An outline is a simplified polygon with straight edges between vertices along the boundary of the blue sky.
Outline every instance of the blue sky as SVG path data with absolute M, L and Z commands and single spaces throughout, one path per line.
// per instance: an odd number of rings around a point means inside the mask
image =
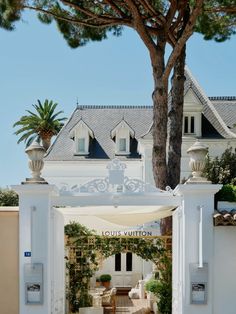
M 29 176 L 26 156 L 24 152 L 24 144 L 18 145 L 12 125 L 38 100 L 51 99 L 59 103 L 59 109 L 63 110 L 68 118 L 76 105 L 76 98 L 80 104 L 151 104 L 151 95 L 153 87 L 152 76 L 148 53 L 146 49 L 134 31 L 126 30 L 120 38 L 111 37 L 103 42 L 91 43 L 82 48 L 73 49 L 69 48 L 63 38 L 54 25 L 47 26 L 39 23 L 32 13 L 23 15 L 23 21 L 16 24 L 16 31 L 10 32 L 0 29 L 0 40 L 1 44 L 0 55 L 0 107 L 1 121 L 0 126 L 1 138 L 0 187 L 19 183 Z M 204 41 L 200 35 L 194 35 L 188 43 L 188 49 L 187 64 L 195 77 L 209 96 L 236 96 L 236 37 L 234 36 L 231 40 L 221 44 L 210 41 Z

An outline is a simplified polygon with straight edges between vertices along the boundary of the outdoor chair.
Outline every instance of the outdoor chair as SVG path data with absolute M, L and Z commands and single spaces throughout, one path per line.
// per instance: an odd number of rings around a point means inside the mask
M 115 313 L 116 311 L 116 288 L 112 288 L 112 289 L 105 291 L 102 296 L 102 305 L 104 308 L 107 307 L 111 307 L 112 309 L 112 313 Z
M 139 284 L 140 283 L 136 284 L 136 286 L 129 291 L 128 295 L 130 299 L 139 299 L 139 297 L 140 291 Z

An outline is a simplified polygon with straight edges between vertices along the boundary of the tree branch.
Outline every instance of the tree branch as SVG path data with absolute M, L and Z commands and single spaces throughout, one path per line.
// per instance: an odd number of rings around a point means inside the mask
M 166 21 L 167 23 L 166 28 L 169 29 L 169 27 L 171 24 L 174 17 L 176 13 L 177 8 L 177 4 L 175 0 L 173 2 L 172 0 L 168 11 L 166 17 Z
M 121 25 L 132 27 L 132 25 L 128 20 L 126 21 L 122 20 L 122 25 L 120 19 L 110 19 L 110 21 L 109 22 L 93 23 L 86 21 L 78 19 L 74 19 L 73 17 L 64 17 L 55 13 L 51 11 L 46 10 L 38 7 L 29 6 L 27 5 L 23 5 L 23 8 L 28 9 L 42 13 L 50 16 L 56 19 L 74 24 L 76 25 L 89 27 L 94 28 L 103 28 Z M 68 11 L 67 14 L 68 16 Z
M 164 80 L 168 80 L 168 78 L 173 67 L 181 51 L 189 37 L 192 35 L 193 31 L 197 18 L 201 12 L 202 8 L 203 0 L 196 0 L 195 8 L 194 8 L 186 25 L 185 29 L 184 29 L 182 34 L 174 48 L 167 62 L 163 77 Z
M 236 15 L 236 6 L 231 6 L 227 7 L 221 6 L 223 7 L 214 7 L 207 9 L 202 10 L 205 12 L 216 13 L 235 13 Z
M 156 50 L 156 45 L 147 30 L 146 26 L 144 25 L 142 17 L 136 5 L 133 0 L 125 0 L 129 7 L 132 15 L 133 15 L 133 26 L 136 30 L 141 38 L 148 49 L 151 55 L 155 54 Z
M 109 0 L 104 0 L 104 2 L 111 6 L 111 7 L 114 11 L 115 12 L 123 18 L 126 17 L 125 13 L 122 11 L 116 3 L 113 2 L 115 1 Z
M 105 15 L 99 14 L 93 13 L 93 12 L 87 9 L 86 9 L 81 5 L 76 4 L 66 0 L 61 0 L 61 1 L 63 4 L 68 6 L 86 15 L 95 19 L 95 20 L 107 22 L 112 19 L 114 19 L 114 16 L 110 15 L 109 17 L 109 15 L 103 16 Z
M 159 11 L 157 12 L 148 1 L 144 0 L 139 0 L 140 5 L 145 9 L 150 16 L 149 17 L 150 21 L 151 19 L 155 19 L 156 23 L 163 27 L 163 25 L 165 22 L 165 17 Z

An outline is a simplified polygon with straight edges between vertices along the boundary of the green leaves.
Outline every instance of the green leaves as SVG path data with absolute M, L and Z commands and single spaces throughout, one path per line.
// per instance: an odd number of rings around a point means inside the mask
M 0 187 L 0 206 L 18 206 L 19 201 L 17 193 L 12 190 L 11 190 L 7 188 L 5 189 L 1 189 Z
M 156 277 L 158 278 L 152 278 L 147 282 L 145 286 L 146 290 L 152 292 L 158 299 L 157 303 L 160 314 L 171 314 L 172 312 L 172 265 L 171 258 L 169 257 L 165 254 L 163 254 L 160 261 L 158 269 L 159 271 Z
M 33 105 L 35 112 L 26 109 L 28 115 L 22 116 L 19 121 L 18 121 L 12 126 L 20 128 L 14 133 L 21 136 L 18 141 L 18 143 L 22 142 L 22 141 L 26 142 L 26 146 L 30 145 L 33 140 L 37 139 L 38 141 L 42 140 L 44 148 L 47 150 L 49 146 L 52 136 L 57 135 L 62 127 L 63 125 L 63 121 L 67 118 L 58 118 L 58 116 L 64 112 L 62 111 L 55 112 L 58 104 L 53 102 L 46 99 L 43 104 L 39 99 L 37 104 Z
M 195 31 L 203 34 L 205 40 L 209 40 L 213 39 L 218 42 L 222 42 L 228 39 L 236 33 L 236 5 L 235 0 L 209 0 L 204 2 L 203 13 L 199 17 L 196 24 Z
M 231 183 L 235 185 L 236 171 L 236 152 L 231 148 L 230 148 L 225 150 L 225 151 L 220 158 L 218 157 L 211 159 L 208 157 L 204 173 L 209 180 L 214 184 L 220 183 L 221 184 L 231 184 Z
M 1 27 L 7 30 L 13 30 L 14 28 L 14 22 L 19 20 L 20 19 L 21 7 L 21 2 L 23 1 L 17 0 L 0 0 L 0 27 Z

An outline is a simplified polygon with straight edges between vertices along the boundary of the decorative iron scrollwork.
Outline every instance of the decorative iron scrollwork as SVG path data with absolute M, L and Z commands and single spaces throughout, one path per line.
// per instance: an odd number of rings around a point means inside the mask
M 171 187 L 166 187 L 165 191 L 159 189 L 154 186 L 139 179 L 131 179 L 124 175 L 124 170 L 126 167 L 125 163 L 123 163 L 117 158 L 109 162 L 107 166 L 108 172 L 108 176 L 104 178 L 94 179 L 86 183 L 79 186 L 76 184 L 71 187 L 67 184 L 62 184 L 60 190 L 60 194 L 65 195 L 75 195 L 81 193 L 139 193 L 146 192 L 150 193 L 155 192 L 173 194 Z

